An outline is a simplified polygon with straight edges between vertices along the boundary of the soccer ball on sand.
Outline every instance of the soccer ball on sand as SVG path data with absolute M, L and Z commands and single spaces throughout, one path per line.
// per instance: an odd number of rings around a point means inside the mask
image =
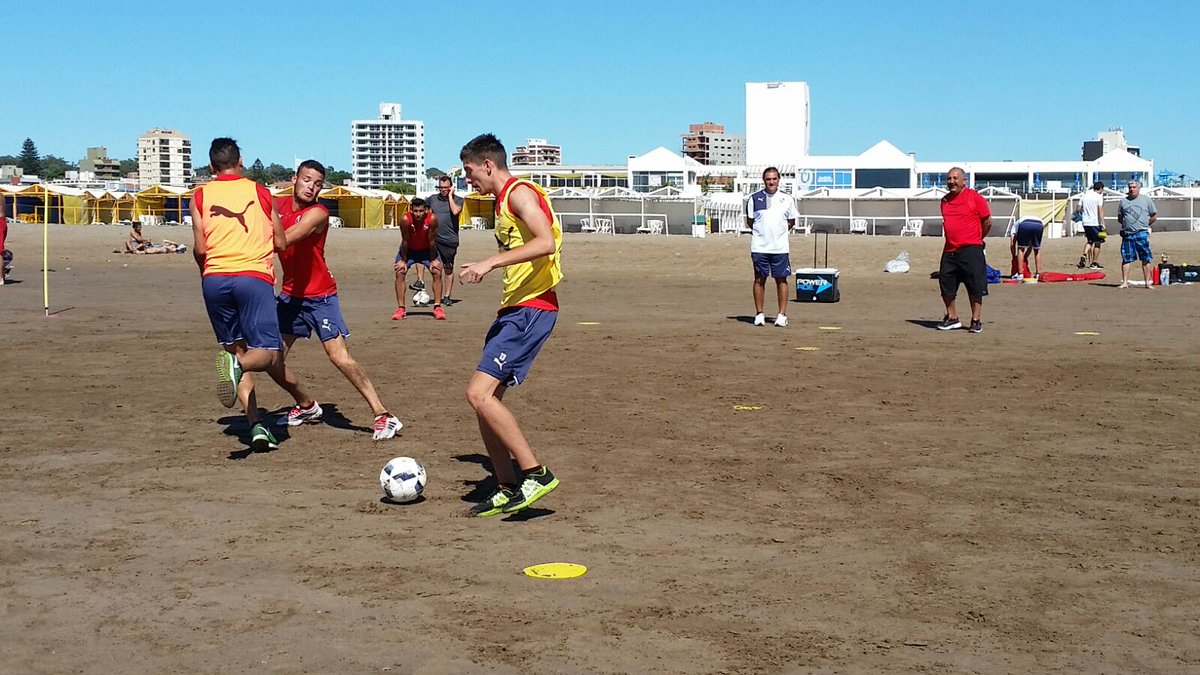
M 427 482 L 426 470 L 417 460 L 407 457 L 398 457 L 389 461 L 380 473 L 380 483 L 386 497 L 397 502 L 410 502 L 416 500 L 421 494 Z
M 424 290 L 419 290 L 412 296 L 412 301 L 415 306 L 426 306 L 430 304 L 432 300 L 432 298 L 428 292 Z

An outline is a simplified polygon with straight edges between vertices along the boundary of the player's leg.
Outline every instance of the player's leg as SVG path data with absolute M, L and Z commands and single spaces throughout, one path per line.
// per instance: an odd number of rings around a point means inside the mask
M 481 432 L 501 488 L 485 502 L 472 509 L 471 515 L 493 515 L 501 511 L 511 513 L 530 506 L 556 488 L 559 481 L 538 460 L 513 414 L 502 401 L 505 388 L 520 383 L 528 373 L 534 359 L 552 330 L 557 317 L 557 312 L 520 308 L 498 317 L 488 334 L 482 358 L 467 387 L 466 398 L 476 413 Z M 518 479 L 510 464 L 513 459 L 521 472 L 519 490 L 514 493 L 507 486 Z
M 779 327 L 786 327 L 788 323 L 786 313 L 788 297 L 788 279 L 790 275 L 790 261 L 787 254 L 772 254 L 770 257 L 771 275 L 774 279 L 777 292 L 778 312 L 774 324 Z
M 450 304 L 453 302 L 452 297 L 455 279 L 454 270 L 454 266 L 457 250 L 457 245 L 452 245 L 437 243 L 435 245 L 443 265 L 443 280 L 445 296 L 440 299 L 445 304 Z
M 295 405 L 290 408 L 288 412 L 278 418 L 276 424 L 282 426 L 297 426 L 307 423 L 318 423 L 323 415 L 323 410 L 317 401 L 303 388 L 297 375 L 287 363 L 287 357 L 295 341 L 299 336 L 285 332 L 283 335 L 284 347 L 282 354 L 284 364 L 281 369 L 272 373 L 272 379 L 293 398 Z
M 239 379 L 236 386 L 236 398 L 246 417 L 248 422 L 251 426 L 259 422 L 261 418 L 257 408 L 253 378 L 244 373 Z M 222 345 L 225 352 L 232 355 L 240 361 L 246 351 L 245 343 L 240 340 L 232 344 Z
M 442 293 L 443 287 L 443 274 L 441 269 L 436 269 L 430 264 L 430 273 L 432 278 L 434 307 L 433 312 L 435 319 L 444 320 L 446 317 L 442 304 L 444 297 Z
M 425 289 L 425 281 L 424 279 L 425 271 L 419 267 L 416 270 L 416 280 L 408 287 L 412 290 L 417 291 Z
M 1019 230 L 1013 232 L 1010 242 L 1010 251 L 1011 261 L 1010 276 L 1017 279 L 1021 273 L 1020 255 L 1022 247 L 1020 243 Z
M 755 310 L 754 325 L 765 325 L 765 317 L 764 313 L 766 280 L 770 273 L 770 266 L 766 254 L 756 253 L 751 253 L 754 278 L 752 288 Z
M 1135 235 L 1135 249 L 1140 260 L 1146 289 L 1152 290 L 1150 264 L 1154 258 L 1149 243 L 1149 233 L 1144 231 Z
M 937 326 L 939 330 L 948 330 L 960 328 L 961 324 L 956 307 L 956 298 L 959 281 L 959 275 L 956 252 L 952 251 L 943 253 L 939 268 L 939 289 L 945 308 L 944 320 Z
M 405 306 L 406 290 L 406 282 L 407 270 L 404 272 L 395 271 L 395 278 L 394 287 L 397 307 L 403 308 Z
M 405 318 L 406 314 L 405 302 L 406 294 L 406 278 L 409 265 L 406 260 L 406 270 L 402 273 L 394 270 L 395 281 L 394 286 L 397 308 L 392 317 L 393 320 L 400 320 Z M 398 263 L 402 261 L 402 253 L 398 251 L 394 262 Z
M 967 290 L 970 303 L 972 320 L 969 329 L 970 333 L 982 332 L 981 314 L 983 299 L 987 294 L 987 266 L 983 246 L 969 246 L 961 251 L 960 262 L 962 269 L 964 284 Z
M 1135 258 L 1135 254 L 1131 237 L 1123 237 L 1120 248 L 1121 262 L 1121 282 L 1118 287 L 1123 289 L 1129 287 L 1129 273 L 1131 265 Z

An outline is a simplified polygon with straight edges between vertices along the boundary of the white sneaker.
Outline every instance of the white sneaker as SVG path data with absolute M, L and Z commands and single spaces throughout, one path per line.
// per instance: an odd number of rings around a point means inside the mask
M 753 325 L 758 326 L 765 326 L 765 316 L 763 313 L 759 313 L 754 317 Z
M 375 418 L 374 427 L 373 440 L 377 441 L 391 439 L 404 427 L 398 418 L 390 414 L 384 414 Z
M 315 400 L 311 408 L 305 409 L 298 406 L 293 406 L 286 415 L 281 416 L 276 422 L 277 426 L 299 426 L 308 423 L 314 424 L 320 421 L 323 411 L 319 404 Z
M 785 327 L 788 325 L 788 321 L 787 316 L 783 314 L 778 314 L 773 324 L 777 327 Z

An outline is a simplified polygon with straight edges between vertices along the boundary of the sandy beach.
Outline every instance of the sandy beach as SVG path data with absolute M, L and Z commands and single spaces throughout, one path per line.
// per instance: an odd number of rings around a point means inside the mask
M 841 235 L 830 239 L 830 264 L 841 269 L 841 303 L 790 305 L 790 327 L 752 327 L 748 238 L 566 235 L 559 324 L 526 382 L 506 397 L 535 447 L 563 484 L 523 517 L 468 519 L 460 515 L 488 489 L 485 451 L 464 391 L 499 299 L 499 275 L 463 289 L 443 322 L 422 308 L 394 323 L 391 268 L 399 231 L 332 231 L 327 246 L 356 356 L 406 427 L 393 442 L 372 443 L 370 410 L 314 344 L 299 343 L 290 362 L 327 410 L 327 423 L 284 431 L 277 452 L 249 454 L 245 423 L 216 402 L 210 366 L 215 349 L 191 255 L 114 255 L 127 230 L 110 226 L 51 227 L 51 318 L 43 317 L 40 226 L 11 225 L 17 283 L 0 287 L 0 332 L 5 362 L 0 416 L 0 672 L 191 672 L 354 673 L 1193 672 L 1200 667 L 1200 455 L 1196 451 L 1200 285 L 1119 290 L 1118 244 L 1105 246 L 1103 282 L 992 286 L 980 335 L 931 329 L 943 313 L 933 280 L 942 240 Z M 423 502 L 382 504 L 377 475 L 387 459 L 417 457 L 431 476 Z M 1154 234 L 1151 246 L 1177 262 L 1200 262 L 1200 234 Z M 552 581 L 527 578 L 521 568 L 554 560 L 587 565 L 585 577 Z M 1072 271 L 1083 240 L 1046 240 L 1047 269 Z M 491 232 L 465 231 L 458 261 L 476 260 L 495 249 Z M 258 402 L 276 412 L 292 402 L 263 376 Z M 813 237 L 792 239 L 794 265 L 811 264 Z M 906 248 L 914 271 L 888 276 L 882 266 Z M 1007 240 L 991 239 L 992 265 L 1008 271 Z M 187 230 L 155 227 L 148 235 L 191 243 Z

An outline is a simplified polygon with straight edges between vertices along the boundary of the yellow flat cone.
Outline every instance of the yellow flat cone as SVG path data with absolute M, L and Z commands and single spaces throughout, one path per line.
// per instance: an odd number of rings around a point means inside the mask
M 587 570 L 585 566 L 578 564 L 557 562 L 540 564 L 524 568 L 523 573 L 531 578 L 548 579 L 565 579 L 579 577 L 585 574 Z
M 803 346 L 794 348 L 798 351 L 819 351 L 820 349 L 819 347 L 811 346 Z
M 599 325 L 599 322 L 589 321 L 585 321 L 587 322 L 578 322 L 578 325 L 585 326 L 590 326 Z
M 819 329 L 822 330 L 834 331 L 843 329 L 839 326 L 820 326 Z
M 734 405 L 733 408 L 736 411 L 755 411 L 760 410 L 764 407 L 760 405 Z
M 1079 331 L 1074 333 L 1075 335 L 1084 336 L 1097 336 L 1101 333 L 1090 331 Z

